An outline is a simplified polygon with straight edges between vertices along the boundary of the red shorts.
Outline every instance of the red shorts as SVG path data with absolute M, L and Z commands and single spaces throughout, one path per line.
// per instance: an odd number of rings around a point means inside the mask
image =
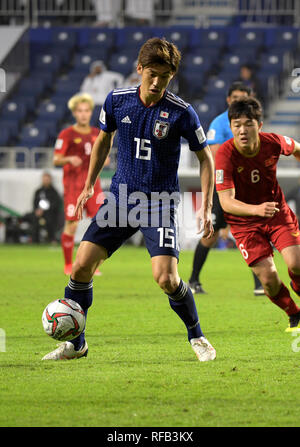
M 270 256 L 273 256 L 273 250 L 271 242 L 280 253 L 285 247 L 296 245 L 300 245 L 300 234 L 298 222 L 294 213 L 287 206 L 280 211 L 271 219 L 266 219 L 266 223 L 262 223 L 247 227 L 232 225 L 231 227 L 231 231 L 236 241 L 237 246 L 248 265 L 253 266 L 261 260 Z
M 79 219 L 74 215 L 74 213 L 78 197 L 81 194 L 82 190 L 75 189 L 65 190 L 64 197 L 64 208 L 65 220 L 70 221 L 75 221 Z M 103 202 L 105 197 L 100 185 L 100 181 L 96 181 L 94 188 L 94 194 L 85 204 L 84 208 L 88 217 L 94 217 L 98 210 L 100 206 Z

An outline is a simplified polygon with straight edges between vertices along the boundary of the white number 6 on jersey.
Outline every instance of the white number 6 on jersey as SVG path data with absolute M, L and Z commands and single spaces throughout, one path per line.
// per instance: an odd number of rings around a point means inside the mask
M 251 179 L 252 183 L 256 183 L 260 181 L 259 169 L 255 169 L 251 171 Z
M 244 248 L 244 244 L 241 243 L 239 246 L 239 248 L 241 252 L 241 253 L 245 260 L 248 259 L 249 256 L 247 250 Z

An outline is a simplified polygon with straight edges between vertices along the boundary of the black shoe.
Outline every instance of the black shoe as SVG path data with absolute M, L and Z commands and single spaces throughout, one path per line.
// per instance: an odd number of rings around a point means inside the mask
M 300 331 L 300 311 L 290 316 L 289 317 L 289 326 L 285 331 L 285 332 L 289 332 Z
M 193 294 L 205 294 L 208 292 L 205 292 L 200 283 L 195 281 L 196 282 L 189 282 L 188 284 Z
M 261 286 L 260 286 L 254 289 L 254 295 L 256 296 L 260 296 L 265 295 L 265 292 L 263 287 Z

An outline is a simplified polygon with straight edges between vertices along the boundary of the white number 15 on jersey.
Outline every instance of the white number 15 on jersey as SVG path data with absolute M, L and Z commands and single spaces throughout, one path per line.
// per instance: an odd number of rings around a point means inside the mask
M 134 140 L 136 143 L 136 158 L 144 160 L 150 160 L 151 158 L 151 145 L 150 147 L 151 141 L 147 139 L 134 138 Z

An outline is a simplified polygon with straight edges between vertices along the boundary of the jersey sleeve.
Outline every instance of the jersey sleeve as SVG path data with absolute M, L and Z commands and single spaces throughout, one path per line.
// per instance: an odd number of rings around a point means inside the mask
M 216 191 L 222 191 L 235 188 L 233 177 L 233 171 L 232 164 L 229 157 L 224 145 L 221 145 L 216 154 L 215 160 L 216 176 L 215 175 L 216 181 Z
M 69 134 L 67 130 L 66 129 L 62 131 L 61 131 L 56 140 L 54 149 L 54 153 L 57 154 L 65 155 L 69 146 Z
M 105 132 L 110 133 L 116 130 L 117 128 L 116 122 L 113 111 L 113 91 L 108 94 L 108 95 L 104 103 L 99 116 L 100 128 Z
M 279 140 L 281 148 L 281 154 L 287 156 L 291 155 L 293 153 L 295 146 L 295 142 L 292 138 L 285 136 L 280 135 L 276 135 L 276 136 Z
M 209 145 L 220 144 L 225 143 L 223 142 L 227 140 L 225 133 L 224 132 L 225 127 L 224 126 L 224 122 L 218 117 L 211 122 L 207 134 L 207 141 Z
M 186 110 L 181 118 L 180 122 L 181 126 L 181 136 L 185 138 L 188 142 L 190 151 L 198 151 L 203 149 L 207 144 L 206 136 L 200 123 L 198 116 L 192 107 L 193 106 L 189 106 Z

